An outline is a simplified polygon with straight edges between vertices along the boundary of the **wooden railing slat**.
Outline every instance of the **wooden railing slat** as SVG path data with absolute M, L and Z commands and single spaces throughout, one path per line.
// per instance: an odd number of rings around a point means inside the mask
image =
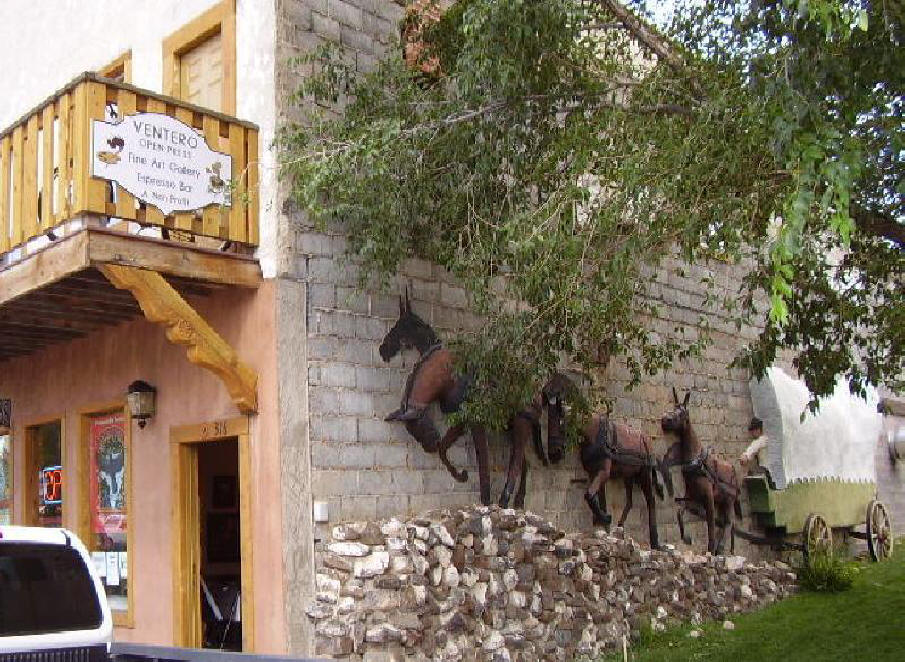
M 74 89 L 71 119 L 71 129 L 72 189 L 71 214 L 83 213 L 87 207 L 87 182 L 89 175 L 87 170 L 88 164 L 89 134 L 87 116 L 86 85 L 79 85 Z
M 232 157 L 232 178 L 235 183 L 235 187 L 232 193 L 232 201 L 229 218 L 228 238 L 234 241 L 244 242 L 248 239 L 245 224 L 245 202 L 244 195 L 246 188 L 247 174 L 245 170 L 245 150 L 244 129 L 241 125 L 231 124 L 229 130 L 230 153 Z
M 15 246 L 23 242 L 25 236 L 23 232 L 22 210 L 23 192 L 23 174 L 24 140 L 25 128 L 21 125 L 14 128 L 12 139 L 12 207 L 11 212 L 12 216 L 11 229 L 11 244 Z
M 218 205 L 210 205 L 203 210 L 202 217 L 203 221 L 202 226 L 202 232 L 207 235 L 212 236 L 218 236 L 222 216 L 226 209 Z M 205 115 L 203 119 L 203 130 L 205 139 L 212 150 L 219 151 L 220 147 L 220 137 L 219 133 L 220 129 L 220 122 L 217 118 Z
M 86 167 L 87 172 L 84 184 L 86 188 L 87 210 L 93 213 L 102 214 L 106 213 L 108 182 L 91 176 L 90 163 L 93 157 L 91 151 L 92 121 L 97 120 L 103 121 L 105 117 L 106 99 L 106 88 L 104 84 L 95 82 L 87 82 L 86 102 L 87 146 L 85 155 L 88 160 Z
M 59 102 L 59 134 L 57 164 L 59 170 L 57 186 L 57 214 L 55 219 L 58 224 L 70 217 L 72 188 L 72 143 L 71 120 L 71 109 L 72 99 L 70 94 L 63 94 Z
M 10 224 L 11 226 L 10 209 L 10 184 L 11 142 L 9 136 L 0 139 L 0 252 L 6 252 L 11 247 Z
M 41 190 L 40 229 L 45 230 L 53 226 L 54 180 L 54 131 L 56 111 L 54 103 L 50 103 L 43 109 L 41 126 L 42 136 L 42 181 Z
M 26 241 L 38 234 L 38 149 L 39 141 L 38 114 L 33 114 L 26 123 L 25 149 L 23 164 L 22 230 Z
M 136 218 L 136 207 L 134 197 L 122 187 L 118 187 L 115 213 L 117 217 L 132 220 Z M 136 113 L 136 96 L 133 92 L 120 88 L 117 92 L 117 105 L 119 114 L 121 118 Z
M 260 185 L 259 176 L 259 161 L 258 132 L 250 129 L 245 129 L 247 162 L 248 173 L 247 180 L 248 203 L 246 207 L 246 214 L 248 231 L 246 240 L 253 245 L 259 245 L 259 189 Z

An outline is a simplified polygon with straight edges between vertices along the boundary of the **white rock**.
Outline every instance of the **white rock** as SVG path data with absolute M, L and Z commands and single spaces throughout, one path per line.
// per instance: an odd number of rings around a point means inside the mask
M 668 613 L 666 609 L 661 605 L 658 605 L 656 612 L 656 618 L 659 619 L 664 619 L 667 617 Z
M 406 574 L 412 572 L 413 568 L 411 560 L 406 556 L 395 556 L 390 558 L 390 567 L 393 573 L 398 574 Z
M 476 604 L 483 607 L 487 602 L 488 584 L 485 582 L 478 582 L 472 588 L 471 593 Z
M 514 569 L 507 569 L 503 575 L 503 583 L 507 591 L 512 591 L 518 583 L 518 575 Z
M 734 630 L 736 626 L 735 625 L 731 620 L 724 620 L 722 626 L 724 630 L 730 630 L 728 631 Z
M 441 524 L 436 524 L 431 527 L 433 532 L 437 537 L 440 543 L 448 547 L 452 547 L 455 545 L 455 541 L 445 526 Z
M 583 563 L 580 568 L 579 575 L 579 579 L 586 582 L 591 582 L 593 578 L 593 569 L 587 563 Z
M 526 596 L 523 592 L 517 591 L 512 591 L 508 594 L 509 598 L 509 605 L 516 608 L 523 608 L 527 605 L 527 600 Z
M 505 639 L 499 631 L 492 629 L 488 636 L 485 637 L 481 648 L 486 651 L 493 651 L 503 647 L 505 643 Z
M 341 588 L 341 583 L 340 581 L 322 573 L 318 573 L 316 576 L 316 591 L 322 591 L 339 592 Z
M 381 531 L 386 537 L 407 538 L 407 529 L 404 523 L 395 518 L 393 518 L 381 525 Z
M 436 566 L 431 569 L 430 574 L 430 578 L 432 586 L 439 586 L 442 580 L 443 569 L 439 566 Z
M 485 536 L 491 534 L 492 530 L 492 521 L 490 517 L 485 515 L 483 516 L 481 521 L 482 527 L 482 534 Z
M 429 566 L 428 562 L 423 556 L 416 554 L 412 554 L 411 557 L 412 565 L 415 573 L 422 576 L 426 573 Z
M 449 566 L 444 569 L 443 584 L 451 588 L 455 588 L 459 586 L 460 580 L 459 574 L 457 568 L 454 566 Z
M 692 629 L 688 634 L 689 637 L 694 638 L 698 638 L 702 636 L 702 632 L 701 631 L 696 629 Z
M 736 571 L 741 569 L 745 566 L 746 562 L 746 558 L 742 556 L 725 556 L 726 567 L 728 571 Z
M 451 550 L 446 547 L 442 546 L 438 546 L 434 548 L 434 553 L 436 554 L 439 564 L 442 568 L 446 568 L 450 565 L 451 561 L 452 554 Z
M 389 553 L 385 551 L 375 552 L 364 558 L 354 562 L 353 569 L 354 576 L 358 578 L 367 578 L 377 576 L 383 574 L 389 566 Z
M 371 551 L 369 546 L 356 542 L 334 542 L 327 545 L 327 550 L 332 553 L 342 556 L 351 557 L 363 557 L 368 555 Z
M 415 538 L 424 541 L 428 541 L 430 534 L 430 529 L 427 527 L 414 526 L 414 534 Z
M 472 548 L 474 545 L 474 535 L 470 533 L 466 534 L 466 535 L 462 536 L 461 541 L 462 545 L 466 548 Z
M 338 593 L 330 591 L 320 591 L 315 593 L 315 599 L 319 602 L 329 604 L 335 604 L 338 600 Z
M 478 580 L 478 574 L 470 569 L 466 568 L 460 573 L 460 577 L 461 583 L 465 586 L 470 588 L 474 586 Z
M 353 612 L 355 608 L 355 599 L 349 596 L 345 596 L 340 598 L 337 605 L 337 613 L 343 615 L 348 614 Z
M 395 641 L 401 641 L 404 637 L 404 632 L 400 629 L 388 623 L 383 623 L 367 630 L 365 636 L 365 641 L 375 643 L 385 643 Z
M 408 547 L 408 542 L 406 538 L 396 537 L 387 537 L 387 543 L 386 547 L 391 551 L 406 551 Z
M 752 589 L 747 585 L 742 585 L 738 588 L 740 588 L 740 593 L 742 597 L 748 599 L 752 599 L 754 596 Z

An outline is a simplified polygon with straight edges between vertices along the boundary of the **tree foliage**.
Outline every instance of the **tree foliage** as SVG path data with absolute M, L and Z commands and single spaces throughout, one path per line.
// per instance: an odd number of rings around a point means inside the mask
M 736 361 L 760 375 L 783 348 L 793 351 L 797 368 L 814 394 L 827 394 L 841 374 L 857 392 L 870 383 L 903 384 L 905 209 L 903 99 L 905 12 L 900 3 L 836 0 L 687 2 L 653 29 L 644 1 L 625 7 L 606 0 L 459 0 L 435 23 L 413 20 L 422 43 L 420 68 L 408 66 L 395 49 L 368 75 L 356 73 L 353 60 L 338 47 L 324 48 L 304 60 L 311 71 L 296 97 L 305 120 L 285 126 L 280 139 L 284 170 L 295 198 L 319 225 L 341 220 L 348 232 L 350 252 L 363 263 L 363 281 L 388 283 L 406 258 L 417 256 L 442 265 L 461 280 L 487 324 L 453 340 L 477 380 L 464 415 L 499 428 L 556 364 L 570 362 L 592 372 L 601 354 L 622 356 L 636 381 L 702 349 L 708 334 L 664 337 L 649 328 L 658 306 L 649 295 L 649 273 L 674 250 L 689 263 L 715 258 L 752 265 L 743 290 L 718 303 L 740 323 L 763 326 L 763 334 Z M 322 113 L 324 104 L 342 108 L 342 114 Z

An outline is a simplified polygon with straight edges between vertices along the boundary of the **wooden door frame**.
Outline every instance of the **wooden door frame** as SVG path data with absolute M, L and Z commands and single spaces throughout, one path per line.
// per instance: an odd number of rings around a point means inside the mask
M 68 463 L 66 436 L 66 417 L 64 412 L 56 416 L 46 417 L 27 422 L 22 428 L 23 432 L 23 468 L 24 474 L 22 484 L 22 524 L 26 526 L 38 526 L 37 512 L 34 511 L 38 490 L 38 480 L 33 469 L 36 462 L 36 456 L 34 446 L 34 429 L 48 424 L 59 423 L 60 427 L 60 455 L 63 468 L 63 483 L 62 490 L 63 510 L 61 526 L 65 528 L 72 528 L 66 514 L 70 513 L 75 501 L 71 496 L 68 474 L 76 467 L 67 467 Z
M 171 472 L 173 489 L 172 530 L 174 621 L 174 645 L 199 649 L 202 642 L 200 592 L 200 522 L 197 515 L 199 506 L 198 483 L 198 449 L 201 444 L 236 439 L 238 455 L 240 527 L 242 652 L 253 652 L 255 624 L 254 612 L 252 490 L 253 484 L 249 418 L 244 416 L 235 418 L 192 425 L 172 427 L 170 431 L 171 451 Z

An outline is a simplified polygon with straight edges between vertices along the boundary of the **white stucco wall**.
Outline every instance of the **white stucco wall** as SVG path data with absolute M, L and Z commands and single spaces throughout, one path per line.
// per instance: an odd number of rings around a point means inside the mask
M 164 38 L 215 4 L 220 0 L 0 0 L 0 79 L 4 84 L 0 96 L 0 127 L 5 128 L 83 71 L 95 70 L 108 64 L 128 50 L 132 52 L 132 84 L 158 92 L 162 92 L 162 42 Z M 275 120 L 275 0 L 237 0 L 237 117 L 260 125 L 261 177 L 261 244 L 259 255 L 266 277 L 275 275 L 276 217 L 273 201 L 276 188 L 275 158 L 270 148 L 273 141 Z

